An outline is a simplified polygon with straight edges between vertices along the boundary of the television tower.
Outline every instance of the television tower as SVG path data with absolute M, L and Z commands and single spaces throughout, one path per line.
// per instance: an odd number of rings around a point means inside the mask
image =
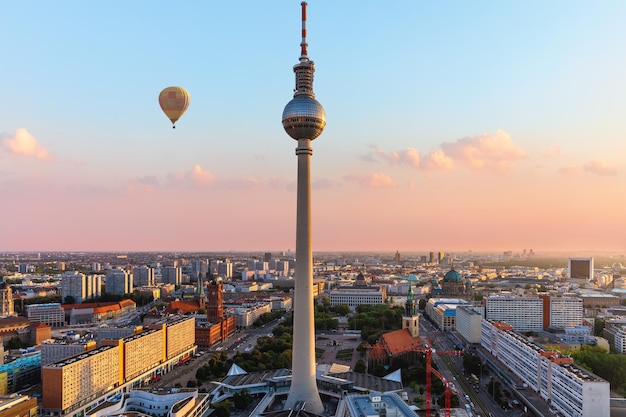
M 296 262 L 295 275 L 292 374 L 291 386 L 285 407 L 292 410 L 301 409 L 320 415 L 324 410 L 316 384 L 314 330 L 314 315 L 311 224 L 310 160 L 312 153 L 311 142 L 321 134 L 326 124 L 325 112 L 322 106 L 315 98 L 313 87 L 314 62 L 309 60 L 307 53 L 306 30 L 306 2 L 302 2 L 302 34 L 300 62 L 293 67 L 296 78 L 294 97 L 285 107 L 282 116 L 283 127 L 289 136 L 299 142 L 295 151 L 298 159 L 297 192 Z

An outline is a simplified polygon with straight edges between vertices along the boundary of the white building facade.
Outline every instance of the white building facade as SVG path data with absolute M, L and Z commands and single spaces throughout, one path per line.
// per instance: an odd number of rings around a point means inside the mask
M 543 306 L 544 302 L 541 298 L 533 296 L 519 296 L 511 294 L 497 294 L 484 298 L 485 312 L 485 319 L 493 321 L 503 321 L 512 326 L 515 331 L 522 332 L 538 332 L 543 330 Z
M 512 372 L 550 404 L 552 408 L 566 416 L 595 417 L 610 417 L 610 383 L 574 365 L 571 358 L 562 356 L 557 352 L 547 351 L 512 330 L 512 326 L 502 322 L 493 322 L 485 320 L 482 323 L 481 344 L 487 350 Z

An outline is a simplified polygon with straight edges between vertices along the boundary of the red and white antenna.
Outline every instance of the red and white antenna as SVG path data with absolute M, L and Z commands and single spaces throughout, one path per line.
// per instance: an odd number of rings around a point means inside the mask
M 308 59 L 307 54 L 308 56 L 307 47 L 308 45 L 306 41 L 306 12 L 307 2 L 303 1 L 301 4 L 302 8 L 302 34 L 301 51 L 301 55 L 300 60 Z

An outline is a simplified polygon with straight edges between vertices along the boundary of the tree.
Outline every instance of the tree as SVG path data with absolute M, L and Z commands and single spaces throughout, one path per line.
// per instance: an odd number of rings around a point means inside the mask
M 226 400 L 219 403 L 213 404 L 212 403 L 212 408 L 216 410 L 215 411 L 214 415 L 217 417 L 230 417 L 230 412 L 231 404 L 229 400 Z
M 236 409 L 242 410 L 246 409 L 250 404 L 252 402 L 252 398 L 248 390 L 244 389 L 240 392 L 238 392 L 233 395 L 233 402 Z
M 18 349 L 22 348 L 23 345 L 21 339 L 18 337 L 12 337 L 9 341 L 7 345 L 7 347 L 9 350 L 14 349 Z
M 355 362 L 354 372 L 361 373 L 365 373 L 366 371 L 366 365 L 364 360 L 362 359 L 358 359 L 356 363 Z
M 601 336 L 604 328 L 605 326 L 605 322 L 604 320 L 599 318 L 595 318 L 594 321 L 594 335 L 597 336 Z
M 76 302 L 75 297 L 71 295 L 68 295 L 65 297 L 64 304 L 75 304 Z
M 200 381 L 204 381 L 206 378 L 206 371 L 204 367 L 201 367 L 197 369 L 196 376 L 194 377 Z

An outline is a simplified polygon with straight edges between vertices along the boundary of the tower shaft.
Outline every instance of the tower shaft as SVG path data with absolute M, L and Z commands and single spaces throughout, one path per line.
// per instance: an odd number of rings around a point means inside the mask
M 310 159 L 312 154 L 311 139 L 299 139 L 296 153 L 298 160 L 297 195 L 296 257 L 294 303 L 294 310 L 292 376 L 291 386 L 286 405 L 287 408 L 294 409 L 299 403 L 304 402 L 304 406 L 307 411 L 319 414 L 323 411 L 323 407 L 316 384 L 314 332 L 314 315 L 312 242 L 310 172 Z

